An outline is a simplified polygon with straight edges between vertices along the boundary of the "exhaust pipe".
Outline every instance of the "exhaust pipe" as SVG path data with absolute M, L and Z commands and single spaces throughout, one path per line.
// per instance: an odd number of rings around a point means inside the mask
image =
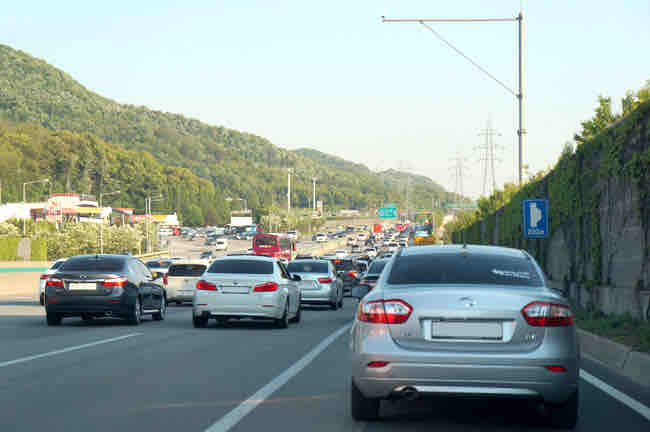
M 420 395 L 417 389 L 409 386 L 410 387 L 400 387 L 396 388 L 394 393 L 396 398 L 411 401 L 418 399 Z
M 105 312 L 105 315 L 108 317 L 112 317 L 112 311 L 109 311 Z

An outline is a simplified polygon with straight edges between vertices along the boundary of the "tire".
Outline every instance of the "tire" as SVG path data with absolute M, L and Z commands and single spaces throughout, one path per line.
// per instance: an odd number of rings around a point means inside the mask
M 164 320 L 166 316 L 167 306 L 167 302 L 165 298 L 163 298 L 160 308 L 159 312 L 157 312 L 153 314 L 152 315 L 153 320 L 159 321 L 163 321 Z
M 366 398 L 357 387 L 353 380 L 351 380 L 351 401 L 350 399 L 351 407 L 351 414 L 353 418 L 358 421 L 368 421 L 377 420 L 379 417 L 379 413 L 380 399 L 374 399 Z
M 291 322 L 294 323 L 299 323 L 301 320 L 301 303 L 299 303 L 297 311 L 295 317 L 291 319 Z
M 330 309 L 336 311 L 338 308 L 338 301 L 336 300 L 332 303 L 330 303 Z
M 276 320 L 275 319 L 276 327 L 277 327 L 281 329 L 287 329 L 289 325 L 288 314 L 289 305 L 288 301 L 285 305 L 284 312 L 281 318 Z
M 184 303 L 181 301 L 177 301 L 175 302 L 177 306 L 180 306 Z
M 579 393 L 577 389 L 569 398 L 565 403 L 546 403 L 546 409 L 548 413 L 550 425 L 555 428 L 573 430 L 576 425 L 578 417 Z
M 141 316 L 142 312 L 140 300 L 138 296 L 136 296 L 135 300 L 134 305 L 130 313 L 128 320 L 130 324 L 136 326 L 140 324 L 141 322 Z
M 207 324 L 208 320 L 208 319 L 201 316 L 193 316 L 193 327 L 196 328 L 205 328 Z
M 46 321 L 48 326 L 57 326 L 61 323 L 62 319 L 60 315 L 55 313 L 47 312 L 46 313 Z

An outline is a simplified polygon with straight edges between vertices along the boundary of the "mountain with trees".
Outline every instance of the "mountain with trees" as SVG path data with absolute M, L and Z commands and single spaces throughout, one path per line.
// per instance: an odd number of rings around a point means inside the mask
M 176 114 L 152 110 L 142 106 L 120 104 L 90 91 L 64 72 L 23 52 L 0 44 L 0 118 L 6 119 L 3 128 L 12 123 L 22 124 L 18 129 L 30 129 L 30 125 L 39 125 L 30 136 L 30 142 L 51 138 L 50 131 L 61 131 L 57 139 L 67 141 L 67 153 L 56 155 L 64 160 L 55 160 L 62 176 L 67 166 L 77 166 L 63 178 L 57 177 L 56 191 L 73 191 L 75 181 L 90 180 L 89 192 L 97 193 L 104 188 L 82 165 L 89 153 L 77 153 L 75 147 L 79 141 L 98 142 L 109 153 L 133 155 L 150 164 L 158 162 L 157 169 L 192 175 L 207 180 L 214 188 L 214 195 L 220 203 L 231 197 L 232 208 L 241 205 L 238 198 L 243 198 L 252 209 L 286 206 L 287 168 L 293 168 L 292 207 L 309 207 L 312 194 L 311 178 L 318 177 L 317 194 L 328 208 L 367 208 L 387 201 L 405 203 L 404 188 L 363 166 L 312 150 L 291 151 L 277 147 L 263 137 L 208 124 Z M 445 201 L 448 196 L 442 187 L 428 179 L 410 193 L 414 205 L 428 206 L 432 197 Z M 34 179 L 39 171 L 21 171 L 9 162 L 14 168 L 13 174 L 2 170 L 0 177 L 10 197 L 13 192 L 11 184 Z M 40 151 L 13 154 L 14 146 L 2 150 L 10 162 L 20 159 L 29 164 L 45 164 L 40 160 L 28 160 L 42 156 Z M 158 203 L 161 211 L 171 211 L 180 207 L 172 198 Z M 184 208 L 182 213 L 203 216 L 194 208 Z M 135 195 L 130 202 L 134 207 L 137 200 Z M 227 212 L 218 207 L 217 215 Z M 203 214 L 209 210 L 198 205 Z M 78 160 L 65 160 L 69 156 Z M 193 177 L 191 183 L 199 184 Z

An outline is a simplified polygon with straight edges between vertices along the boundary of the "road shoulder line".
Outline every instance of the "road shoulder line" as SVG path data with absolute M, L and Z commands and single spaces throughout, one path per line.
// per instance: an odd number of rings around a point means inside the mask
M 579 374 L 582 379 L 591 384 L 636 412 L 648 420 L 650 420 L 650 409 L 638 401 L 623 393 L 596 377 L 587 372 L 583 369 L 580 369 Z

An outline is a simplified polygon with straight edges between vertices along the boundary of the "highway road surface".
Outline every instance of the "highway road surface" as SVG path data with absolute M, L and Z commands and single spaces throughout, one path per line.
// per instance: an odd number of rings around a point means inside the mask
M 208 329 L 194 329 L 191 325 L 191 306 L 171 306 L 166 321 L 156 322 L 148 319 L 135 328 L 117 320 L 103 319 L 86 324 L 79 319 L 65 319 L 61 327 L 46 327 L 42 308 L 34 302 L 0 301 L 0 431 L 227 431 L 501 431 L 546 430 L 535 407 L 516 401 L 484 401 L 435 399 L 419 401 L 411 406 L 387 402 L 381 406 L 381 422 L 355 423 L 349 415 L 348 331 L 357 300 L 347 298 L 344 308 L 337 311 L 315 308 L 304 309 L 301 322 L 283 330 L 264 324 L 241 322 L 218 328 L 212 320 Z M 650 431 L 650 395 L 632 383 L 612 376 L 592 361 L 584 360 L 582 374 L 579 431 Z

